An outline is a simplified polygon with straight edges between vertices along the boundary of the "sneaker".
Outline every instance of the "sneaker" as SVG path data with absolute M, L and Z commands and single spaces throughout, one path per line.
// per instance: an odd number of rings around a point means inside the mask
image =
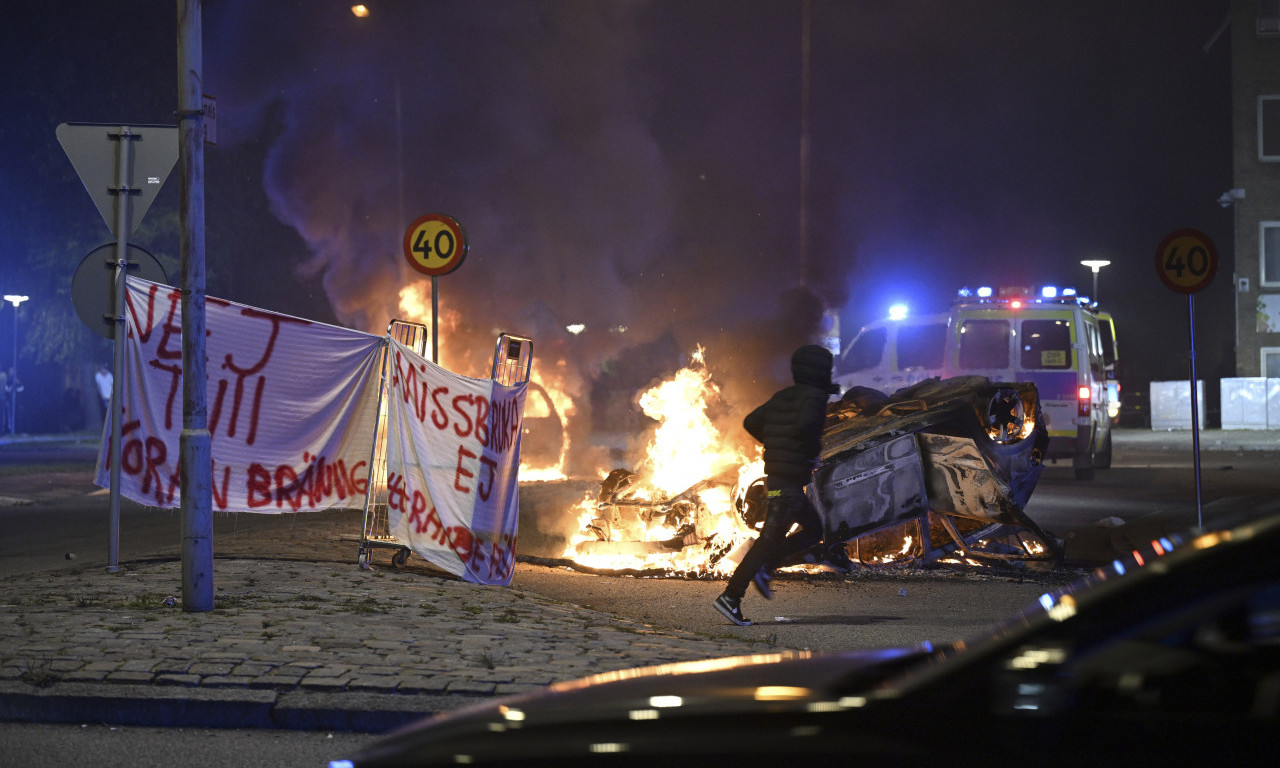
M 753 583 L 761 595 L 767 600 L 771 600 L 773 596 L 771 586 L 772 576 L 767 568 L 761 567 L 753 578 Z
M 714 607 L 733 623 L 739 626 L 748 626 L 752 622 L 744 618 L 740 608 L 740 600 L 732 598 L 726 594 L 722 593 L 714 602 Z
M 848 573 L 854 570 L 855 566 L 848 554 L 844 545 L 840 544 L 827 549 L 823 559 L 823 563 L 834 570 L 840 573 Z

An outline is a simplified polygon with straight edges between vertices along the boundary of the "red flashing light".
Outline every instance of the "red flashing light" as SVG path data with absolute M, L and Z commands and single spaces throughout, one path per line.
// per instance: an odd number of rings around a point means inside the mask
M 1011 307 L 1014 309 L 1018 309 L 1022 307 L 1022 301 L 1014 299 L 1011 303 Z
M 1091 390 L 1089 386 L 1080 386 L 1078 389 L 1078 399 L 1084 401 L 1091 400 Z

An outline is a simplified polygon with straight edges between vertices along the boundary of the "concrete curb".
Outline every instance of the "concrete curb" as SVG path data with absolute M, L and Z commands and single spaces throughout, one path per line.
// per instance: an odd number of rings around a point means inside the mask
M 144 685 L 58 683 L 45 687 L 12 682 L 0 682 L 0 721 L 30 723 L 96 723 L 156 727 L 255 728 L 365 732 L 383 732 L 427 716 L 468 706 L 488 697 L 355 693 L 314 693 L 240 689 L 169 688 Z

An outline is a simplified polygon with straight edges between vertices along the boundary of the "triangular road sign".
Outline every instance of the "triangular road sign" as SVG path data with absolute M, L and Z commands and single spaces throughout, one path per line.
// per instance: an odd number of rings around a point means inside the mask
M 177 127 L 152 125 L 126 126 L 114 124 L 64 123 L 57 126 L 56 135 L 107 225 L 117 239 L 125 239 L 134 231 L 155 198 L 178 158 L 179 132 Z M 127 233 L 116 232 L 116 205 L 120 196 L 115 192 L 121 185 L 129 187 L 131 203 Z M 124 169 L 124 180 L 117 179 L 118 151 L 123 140 L 119 137 L 126 132 L 130 135 L 131 168 Z

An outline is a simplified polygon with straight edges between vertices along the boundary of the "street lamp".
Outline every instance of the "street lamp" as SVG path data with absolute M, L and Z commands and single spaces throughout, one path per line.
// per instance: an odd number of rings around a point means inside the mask
M 10 390 L 9 406 L 10 410 L 10 434 L 16 434 L 16 397 L 19 390 L 16 365 L 17 361 L 18 333 L 17 311 L 20 304 L 28 300 L 29 296 L 12 294 L 8 294 L 3 297 L 5 301 L 12 303 L 14 310 L 14 330 L 13 363 L 10 373 L 11 380 L 7 384 Z
M 1091 269 L 1092 273 L 1092 297 L 1095 304 L 1098 304 L 1098 274 L 1101 269 L 1111 263 L 1109 260 L 1103 260 L 1093 259 L 1091 260 L 1081 260 L 1081 264 Z

